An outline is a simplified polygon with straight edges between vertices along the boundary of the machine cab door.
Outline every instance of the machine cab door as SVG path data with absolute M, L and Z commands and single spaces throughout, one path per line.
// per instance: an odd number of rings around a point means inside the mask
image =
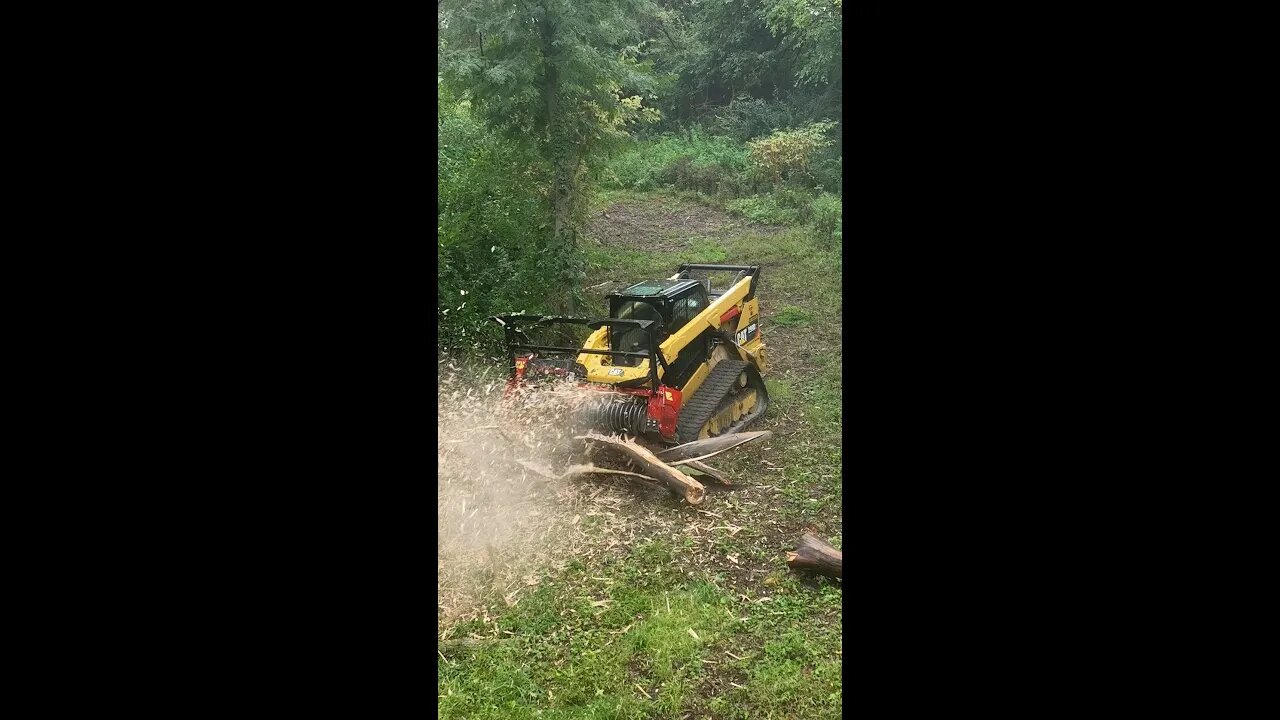
M 709 327 L 697 337 L 697 338 L 681 349 L 674 363 L 670 365 L 668 371 L 663 380 L 664 384 L 682 388 L 692 375 L 709 357 L 712 335 Z M 665 329 L 663 340 L 668 336 L 677 332 L 707 307 L 709 301 L 703 284 L 698 284 L 685 294 L 675 299 L 670 305 L 670 320 Z
M 610 314 L 611 318 L 666 322 L 662 316 L 662 307 L 643 300 L 624 299 L 614 303 Z M 630 328 L 609 333 L 611 349 L 620 351 L 639 352 L 647 352 L 649 345 L 649 337 L 646 331 L 639 328 Z M 613 358 L 612 364 L 631 367 L 635 367 L 641 362 L 639 358 Z

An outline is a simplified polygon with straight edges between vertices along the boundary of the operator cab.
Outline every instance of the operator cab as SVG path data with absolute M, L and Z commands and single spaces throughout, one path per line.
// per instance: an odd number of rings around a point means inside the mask
M 659 320 L 657 339 L 659 345 L 704 310 L 709 305 L 705 283 L 690 279 L 662 279 L 642 282 L 608 295 L 610 319 Z M 646 352 L 648 339 L 644 329 L 629 328 L 621 331 L 610 330 L 610 344 L 612 350 Z M 637 358 L 615 358 L 612 362 L 633 367 L 641 361 Z

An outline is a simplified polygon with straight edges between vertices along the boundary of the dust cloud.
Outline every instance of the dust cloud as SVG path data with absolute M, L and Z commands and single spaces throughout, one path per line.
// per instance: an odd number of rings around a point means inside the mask
M 522 392 L 517 397 L 504 399 L 506 378 L 500 367 L 474 367 L 444 359 L 438 369 L 438 620 L 442 626 L 484 614 L 486 605 L 497 602 L 513 605 L 523 590 L 536 584 L 538 571 L 561 566 L 568 555 L 560 530 L 570 525 L 566 500 L 576 491 L 572 483 L 556 479 L 561 470 L 582 456 L 584 442 L 573 438 L 584 430 L 576 417 L 593 392 L 565 383 Z

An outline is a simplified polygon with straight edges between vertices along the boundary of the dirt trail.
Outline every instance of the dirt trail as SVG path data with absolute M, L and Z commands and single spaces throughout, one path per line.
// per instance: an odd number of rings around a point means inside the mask
M 619 202 L 591 215 L 587 223 L 586 234 L 608 245 L 622 248 L 649 251 L 671 251 L 681 249 L 694 237 L 722 238 L 749 231 L 764 234 L 776 233 L 784 229 L 777 226 L 758 225 L 706 206 L 691 206 L 687 203 L 655 195 L 646 202 Z

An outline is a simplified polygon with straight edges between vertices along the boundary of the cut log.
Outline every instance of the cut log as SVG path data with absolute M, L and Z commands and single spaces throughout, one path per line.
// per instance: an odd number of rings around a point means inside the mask
M 807 570 L 835 578 L 842 578 L 842 552 L 834 548 L 824 541 L 809 533 L 805 533 L 800 540 L 800 544 L 796 551 L 787 553 L 787 565 L 794 570 Z
M 773 436 L 772 431 L 759 431 L 755 432 L 742 432 L 694 441 L 673 447 L 664 449 L 656 453 L 656 457 L 669 464 L 685 464 L 689 459 L 696 460 L 701 460 L 724 452 L 745 443 L 757 440 L 764 440 Z
M 659 459 L 651 452 L 634 441 L 625 440 L 619 437 L 602 435 L 597 433 L 589 433 L 577 438 L 595 441 L 621 452 L 641 470 L 641 475 L 660 480 L 674 493 L 682 497 L 692 505 L 700 504 L 706 491 L 703 485 Z

